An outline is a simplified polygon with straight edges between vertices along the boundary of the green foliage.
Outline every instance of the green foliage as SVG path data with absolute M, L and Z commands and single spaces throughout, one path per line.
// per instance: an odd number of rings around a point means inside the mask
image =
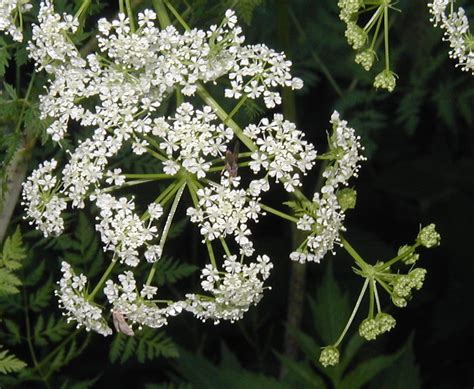
M 20 360 L 16 357 L 8 352 L 8 350 L 2 350 L 2 348 L 0 345 L 0 374 L 6 374 L 10 373 L 17 372 L 26 367 L 26 363 Z
M 18 288 L 21 284 L 20 279 L 13 272 L 21 268 L 22 266 L 22 261 L 26 256 L 20 231 L 18 227 L 13 235 L 5 240 L 0 258 L 0 297 L 4 297 L 11 294 L 20 293 Z
M 192 264 L 184 263 L 170 257 L 165 257 L 160 260 L 157 269 L 155 279 L 158 286 L 169 285 L 175 283 L 181 279 L 186 277 L 192 274 L 198 270 L 198 267 Z
M 317 211 L 317 208 L 314 202 L 310 201 L 291 200 L 293 201 L 288 201 L 283 203 L 289 207 L 289 208 L 293 210 L 294 215 L 297 217 L 301 217 L 306 214 L 306 215 L 310 215 L 315 216 Z
M 171 358 L 175 358 L 179 355 L 177 346 L 172 339 L 167 336 L 165 332 L 147 328 L 142 329 L 144 330 L 139 331 L 133 336 L 127 336 L 121 333 L 115 335 L 110 348 L 109 354 L 109 358 L 112 363 L 118 362 L 122 364 L 126 362 L 135 355 L 141 364 L 159 357 Z

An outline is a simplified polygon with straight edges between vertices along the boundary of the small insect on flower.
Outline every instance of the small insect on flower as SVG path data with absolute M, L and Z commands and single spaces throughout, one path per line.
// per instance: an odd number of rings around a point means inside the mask
M 130 327 L 126 321 L 124 316 L 121 312 L 113 310 L 112 311 L 113 323 L 116 330 L 116 331 L 124 334 L 128 336 L 134 336 L 134 332 L 132 328 Z
M 227 171 L 229 175 L 229 177 L 237 177 L 238 171 L 238 163 L 239 143 L 237 140 L 234 145 L 234 149 L 233 152 L 228 149 L 225 154 L 225 167 L 223 171 L 222 170 L 222 174 Z

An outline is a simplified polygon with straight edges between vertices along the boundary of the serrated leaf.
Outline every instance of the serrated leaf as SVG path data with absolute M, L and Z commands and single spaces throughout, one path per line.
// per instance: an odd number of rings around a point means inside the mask
M 33 335 L 34 339 L 34 343 L 39 346 L 43 346 L 47 345 L 47 340 L 42 335 L 43 330 L 45 325 L 44 318 L 41 314 L 37 319 L 34 326 Z
M 378 374 L 394 363 L 404 351 L 404 346 L 398 351 L 391 355 L 379 356 L 363 362 L 358 365 L 346 375 L 344 377 L 339 387 L 341 389 L 358 389 L 363 387 L 373 379 Z
M 35 293 L 29 295 L 29 305 L 30 309 L 36 312 L 43 310 L 47 306 L 53 295 L 54 284 L 51 276 L 46 283 L 37 289 Z
M 0 373 L 7 374 L 19 371 L 27 366 L 25 362 L 22 361 L 15 356 L 11 354 L 10 355 L 8 350 L 2 350 L 0 345 Z
M 8 338 L 8 343 L 11 344 L 18 344 L 21 340 L 21 336 L 19 326 L 13 321 L 9 319 L 3 319 L 3 322 L 10 335 Z
M 298 380 L 298 384 L 306 388 L 326 388 L 324 380 L 312 370 L 312 368 L 305 363 L 298 362 L 283 355 L 277 353 L 278 357 L 287 370 L 293 374 Z
M 181 236 L 184 230 L 188 223 L 188 218 L 184 218 L 173 223 L 168 234 L 168 238 L 173 238 Z
M 16 100 L 18 99 L 17 94 L 13 86 L 9 84 L 6 82 L 3 83 L 4 87 L 4 88 L 7 94 L 10 98 L 12 100 Z
M 123 352 L 123 351 L 125 344 L 125 340 L 126 336 L 124 334 L 118 333 L 114 335 L 114 337 L 110 346 L 109 353 L 109 358 L 110 362 L 115 363 L 119 360 Z
M 151 360 L 161 356 L 168 358 L 175 358 L 179 356 L 177 347 L 173 340 L 167 336 L 164 332 L 156 332 L 147 329 L 138 334 L 137 358 L 140 363 L 143 363 L 147 360 Z
M 3 77 L 5 74 L 6 69 L 8 65 L 8 63 L 11 57 L 6 47 L 0 47 L 0 77 L 4 78 Z
M 324 344 L 332 344 L 338 337 L 350 313 L 349 303 L 347 294 L 343 293 L 335 281 L 332 270 L 332 264 L 328 263 L 325 273 L 317 291 L 315 300 L 310 298 L 310 305 L 313 316 L 313 323 L 315 324 L 316 330 Z
M 168 257 L 163 257 L 159 262 L 157 267 L 156 276 L 156 281 L 159 287 L 166 284 L 172 284 L 183 278 L 184 278 L 192 274 L 199 269 L 194 265 L 183 263 L 178 260 Z
M 27 286 L 35 286 L 40 280 L 43 276 L 45 271 L 45 261 L 40 261 L 39 263 L 34 265 L 31 271 L 28 271 L 28 275 L 23 281 L 24 285 Z

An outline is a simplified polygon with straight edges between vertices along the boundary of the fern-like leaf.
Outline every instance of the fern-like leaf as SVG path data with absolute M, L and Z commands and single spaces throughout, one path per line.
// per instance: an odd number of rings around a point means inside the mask
M 0 374 L 6 374 L 19 371 L 27 366 L 25 362 L 22 361 L 15 356 L 11 354 L 10 355 L 8 350 L 2 350 L 2 346 L 0 346 Z
M 183 263 L 179 261 L 169 257 L 165 257 L 160 260 L 157 268 L 156 277 L 156 281 L 159 286 L 172 284 L 183 278 L 188 276 L 195 272 L 199 268 L 194 265 Z

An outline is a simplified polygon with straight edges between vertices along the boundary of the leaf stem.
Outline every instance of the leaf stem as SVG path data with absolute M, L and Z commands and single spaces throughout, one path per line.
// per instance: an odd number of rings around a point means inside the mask
M 345 327 L 340 336 L 334 345 L 336 348 L 340 344 L 348 330 L 358 310 L 361 303 L 366 290 L 369 283 L 369 279 L 367 278 L 364 283 L 360 293 L 357 301 L 349 319 Z
M 174 217 L 180 201 L 181 197 L 186 186 L 184 182 L 178 190 L 172 205 L 165 224 L 159 244 L 160 250 L 162 252 L 167 239 L 168 234 Z M 152 281 L 156 271 L 157 265 L 160 262 L 158 261 L 153 264 L 153 265 L 150 271 L 145 285 L 149 286 Z
M 283 212 L 273 208 L 264 204 L 260 203 L 261 208 L 266 211 L 282 218 L 290 221 L 294 223 L 298 223 L 298 219 Z

